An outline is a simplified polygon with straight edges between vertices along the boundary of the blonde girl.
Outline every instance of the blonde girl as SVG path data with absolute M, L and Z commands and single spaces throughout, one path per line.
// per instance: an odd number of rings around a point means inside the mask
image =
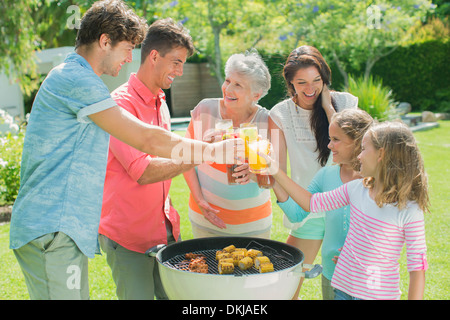
M 269 164 L 270 172 L 276 180 L 305 211 L 316 212 L 333 210 L 350 204 L 350 227 L 333 275 L 331 284 L 335 289 L 337 300 L 352 299 L 399 299 L 401 294 L 399 287 L 399 259 L 405 242 L 407 250 L 407 266 L 410 276 L 408 299 L 422 299 L 425 285 L 425 271 L 427 267 L 424 216 L 424 212 L 428 212 L 429 203 L 427 179 L 422 158 L 412 133 L 402 122 L 384 122 L 373 126 L 365 134 L 362 141 L 362 150 L 358 157 L 361 164 L 360 173 L 363 178 L 351 181 L 332 191 L 312 194 L 294 183 L 282 170 L 278 170 L 278 164 L 270 158 L 266 158 Z
M 309 185 L 307 190 L 312 193 L 331 191 L 350 181 L 361 178 L 360 173 L 360 163 L 357 157 L 361 151 L 361 142 L 364 135 L 373 122 L 372 117 L 366 112 L 360 109 L 346 109 L 333 115 L 330 122 L 329 129 L 330 140 L 328 147 L 332 154 L 335 165 L 322 167 L 314 177 Z M 336 265 L 332 259 L 339 254 L 339 249 L 343 247 L 350 223 L 350 206 L 344 206 L 323 217 L 324 223 L 308 226 L 308 233 L 318 239 L 323 239 L 322 246 L 322 263 L 323 267 L 322 278 L 322 296 L 324 300 L 334 300 L 335 294 L 331 285 L 331 281 Z M 309 212 L 305 212 L 287 193 L 279 184 L 275 184 L 273 189 L 277 197 L 279 206 L 283 211 L 291 223 L 301 222 L 308 216 Z

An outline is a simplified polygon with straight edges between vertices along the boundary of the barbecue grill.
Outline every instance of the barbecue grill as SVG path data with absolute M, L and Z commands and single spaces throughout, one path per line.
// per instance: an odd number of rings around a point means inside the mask
M 151 249 L 146 253 L 153 256 L 157 250 L 156 257 L 160 271 L 161 280 L 169 299 L 178 300 L 218 300 L 225 299 L 238 300 L 291 299 L 297 288 L 301 277 L 310 278 L 318 277 L 322 269 L 321 265 L 303 265 L 304 256 L 300 250 L 288 244 L 266 239 L 247 237 L 213 237 L 189 240 L 175 243 L 163 248 Z M 219 274 L 215 257 L 216 252 L 230 245 L 234 245 L 239 248 L 254 249 L 262 251 L 264 255 L 268 257 L 273 264 L 274 272 L 261 273 L 253 267 L 246 270 L 242 270 L 236 267 L 233 274 Z M 185 259 L 185 253 L 193 253 L 205 256 L 208 267 L 208 274 L 190 272 Z M 302 273 L 303 268 L 312 269 Z

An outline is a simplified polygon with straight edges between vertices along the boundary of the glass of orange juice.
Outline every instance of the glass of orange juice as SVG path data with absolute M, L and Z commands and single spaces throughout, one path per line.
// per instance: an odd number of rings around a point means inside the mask
M 269 155 L 271 151 L 271 143 L 265 139 L 256 140 L 249 142 L 248 147 L 248 160 L 250 172 L 258 174 L 266 172 L 267 164 L 265 159 L 258 154 L 261 153 Z
M 244 140 L 245 150 L 245 157 L 247 161 L 248 159 L 249 151 L 248 147 L 249 143 L 257 140 L 258 138 L 258 130 L 256 125 L 251 123 L 244 123 L 240 125 L 240 138 Z

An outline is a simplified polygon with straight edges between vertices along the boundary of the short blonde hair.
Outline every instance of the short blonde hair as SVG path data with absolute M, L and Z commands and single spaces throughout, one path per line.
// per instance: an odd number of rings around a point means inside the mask
M 376 177 L 369 177 L 364 179 L 365 186 L 373 188 L 374 183 L 381 184 L 381 191 L 375 197 L 375 201 L 379 207 L 385 204 L 394 204 L 400 209 L 405 208 L 408 201 L 416 201 L 421 210 L 425 212 L 429 211 L 428 179 L 424 167 L 424 163 L 415 139 L 412 132 L 406 125 L 399 121 L 389 121 L 380 123 L 373 126 L 367 131 L 375 148 L 384 150 L 384 155 L 379 165 L 379 169 Z

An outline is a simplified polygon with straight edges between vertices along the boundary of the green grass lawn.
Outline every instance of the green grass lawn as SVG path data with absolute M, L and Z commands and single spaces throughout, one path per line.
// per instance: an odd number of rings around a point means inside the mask
M 449 199 L 450 191 L 450 121 L 440 121 L 440 127 L 432 130 L 414 133 L 417 139 L 424 158 L 426 168 L 429 178 L 429 186 L 432 206 L 430 214 L 426 215 L 426 233 L 428 249 L 428 259 L 429 269 L 426 273 L 426 279 L 425 300 L 448 300 L 450 296 L 449 292 L 450 284 L 448 235 L 450 231 L 449 215 L 447 209 L 450 203 Z M 0 300 L 12 300 L 29 299 L 22 273 L 12 252 L 9 248 L 9 224 L 0 225 Z M 89 270 L 90 292 L 92 300 L 110 300 L 117 299 L 115 295 L 115 287 L 113 283 L 110 270 L 103 255 L 90 259 Z M 181 227 L 183 240 L 192 239 L 192 234 L 187 214 L 189 190 L 182 176 L 178 176 L 173 181 L 170 193 L 174 204 L 181 217 Z M 320 276 L 319 278 L 305 280 L 299 296 L 304 300 L 322 300 Z M 275 198 L 272 192 L 273 210 L 273 217 L 272 239 L 285 242 L 288 232 L 282 225 L 282 212 L 275 203 Z M 406 256 L 405 249 L 400 260 L 401 268 L 401 279 L 402 299 L 407 299 L 409 277 L 406 267 Z M 320 253 L 315 262 L 319 264 L 321 260 Z

